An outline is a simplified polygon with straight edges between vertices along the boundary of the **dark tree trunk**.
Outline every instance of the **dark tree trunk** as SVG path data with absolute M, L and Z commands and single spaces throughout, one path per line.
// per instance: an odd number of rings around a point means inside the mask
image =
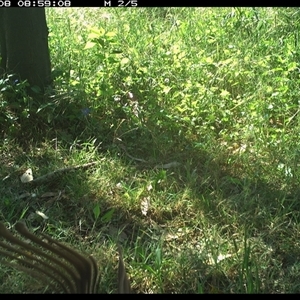
M 48 46 L 48 30 L 46 22 L 45 12 L 44 8 L 0 8 L 0 54 L 1 52 L 0 74 L 3 73 L 17 74 L 22 80 L 27 80 L 31 86 L 39 86 L 42 90 L 51 83 L 50 75 L 51 73 L 50 58 Z

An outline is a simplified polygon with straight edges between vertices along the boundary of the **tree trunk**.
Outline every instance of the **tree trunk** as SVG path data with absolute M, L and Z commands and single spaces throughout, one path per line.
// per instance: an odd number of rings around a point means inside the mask
M 47 28 L 45 12 L 44 8 L 2 8 L 0 11 L 0 48 L 1 54 L 0 73 L 17 74 L 21 80 L 27 80 L 31 86 L 39 86 L 42 90 L 51 83 L 51 71 L 50 58 L 48 46 L 48 28 Z

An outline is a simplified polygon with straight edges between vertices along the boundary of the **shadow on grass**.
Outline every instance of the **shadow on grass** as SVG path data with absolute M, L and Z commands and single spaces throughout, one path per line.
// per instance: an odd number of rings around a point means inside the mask
M 162 118 L 159 126 L 152 120 L 138 126 L 117 110 L 106 119 L 105 111 L 92 112 L 88 116 L 80 114 L 83 108 L 71 105 L 64 108 L 62 114 L 49 124 L 45 120 L 46 114 L 37 116 L 33 114 L 20 125 L 20 131 L 16 133 L 13 139 L 6 135 L 6 143 L 2 148 L 2 162 L 1 173 L 3 178 L 8 174 L 14 175 L 1 182 L 0 189 L 2 193 L 3 205 L 1 213 L 3 219 L 11 223 L 41 210 L 57 217 L 58 228 L 69 227 L 69 224 L 77 224 L 65 233 L 66 237 L 71 233 L 76 235 L 78 239 L 86 242 L 90 237 L 92 227 L 94 232 L 98 231 L 108 238 L 111 232 L 103 222 L 95 222 L 93 209 L 100 196 L 85 198 L 92 186 L 88 184 L 87 174 L 81 170 L 39 187 L 26 187 L 19 182 L 18 166 L 23 166 L 30 159 L 38 169 L 43 171 L 57 165 L 59 159 L 55 151 L 44 151 L 40 156 L 38 148 L 60 145 L 60 149 L 67 153 L 71 147 L 79 148 L 86 142 L 94 139 L 95 143 L 100 145 L 98 152 L 109 153 L 122 164 L 142 173 L 155 169 L 160 170 L 159 166 L 177 162 L 177 167 L 165 169 L 166 174 L 174 179 L 179 189 L 189 188 L 196 202 L 192 204 L 193 208 L 202 212 L 212 225 L 215 224 L 224 230 L 224 235 L 232 236 L 241 228 L 248 228 L 249 237 L 261 237 L 273 250 L 273 256 L 280 257 L 283 268 L 291 266 L 298 260 L 300 249 L 294 242 L 297 233 L 286 234 L 290 228 L 295 231 L 291 224 L 299 224 L 299 207 L 298 200 L 300 193 L 300 187 L 288 192 L 258 178 L 248 177 L 247 173 L 243 173 L 243 165 L 240 172 L 233 172 L 235 166 L 227 164 L 228 155 L 219 150 L 208 152 L 204 147 L 200 150 L 195 147 L 198 141 L 197 135 L 185 134 L 181 124 L 166 118 L 166 113 L 157 114 L 157 118 Z M 114 228 L 122 229 L 128 240 L 128 244 L 135 245 L 140 233 L 147 230 L 149 222 L 135 216 L 135 212 L 128 214 L 128 207 L 113 207 L 110 196 L 104 195 L 101 199 L 101 213 L 105 214 L 114 208 Z M 150 217 L 156 224 L 166 224 L 170 220 L 185 213 L 178 211 Z M 48 206 L 42 197 L 33 198 L 33 194 L 41 195 L 49 191 L 62 194 Z M 51 233 L 51 228 L 44 223 L 41 229 Z M 210 281 L 211 272 L 206 278 L 206 282 L 215 281 L 217 275 Z M 32 226 L 40 226 L 42 222 L 33 220 Z M 213 292 L 213 288 L 208 284 L 204 291 Z M 28 197 L 20 198 L 16 197 L 16 192 L 19 196 L 28 193 Z M 220 282 L 227 283 L 228 278 L 221 277 Z M 71 162 L 61 162 L 62 168 Z M 186 287 L 182 287 L 187 291 L 195 291 L 194 287 L 190 290 Z M 198 221 L 190 220 L 192 227 Z M 270 292 L 271 287 L 267 286 L 264 291 Z M 212 138 L 211 142 L 217 145 L 216 139 Z M 78 223 L 86 224 L 80 229 Z M 274 220 L 280 216 L 283 220 Z M 185 136 L 191 136 L 190 140 Z

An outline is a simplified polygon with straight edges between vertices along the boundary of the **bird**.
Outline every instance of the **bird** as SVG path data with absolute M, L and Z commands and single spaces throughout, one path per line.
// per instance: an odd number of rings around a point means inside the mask
M 16 231 L 28 241 L 25 241 L 7 229 L 4 224 L 0 221 L 0 235 L 3 239 L 0 240 L 0 264 L 12 267 L 33 277 L 56 292 L 60 292 L 68 294 L 72 293 L 91 294 L 97 293 L 99 287 L 100 277 L 99 269 L 96 260 L 90 255 L 83 254 L 72 248 L 67 246 L 43 233 L 41 238 L 30 232 L 24 221 L 18 221 L 15 226 Z M 122 255 L 121 247 L 118 246 L 119 257 L 118 270 L 118 293 L 133 293 L 130 282 L 127 275 Z

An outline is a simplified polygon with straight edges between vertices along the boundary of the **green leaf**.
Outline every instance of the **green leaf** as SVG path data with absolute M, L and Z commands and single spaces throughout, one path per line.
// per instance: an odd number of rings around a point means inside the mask
M 54 106 L 54 103 L 50 102 L 47 103 L 42 105 L 37 109 L 36 113 L 38 113 L 45 108 L 49 106 Z
M 96 44 L 95 42 L 88 41 L 85 46 L 84 49 L 84 50 L 93 48 Z
M 168 94 L 170 92 L 171 88 L 172 87 L 166 86 L 163 87 L 163 92 L 164 94 Z
M 89 39 L 92 39 L 97 38 L 104 35 L 105 31 L 105 29 L 101 28 L 97 29 L 99 28 L 91 27 L 93 28 L 89 28 L 91 32 L 90 33 L 88 36 Z
M 130 60 L 126 57 L 124 58 L 122 58 L 120 62 L 121 65 L 124 65 L 128 64 Z
M 117 33 L 113 31 L 109 31 L 111 32 L 107 32 L 105 35 L 108 37 L 112 37 L 116 36 Z
M 231 93 L 226 90 L 222 89 L 221 93 L 220 94 L 221 97 L 224 98 L 225 98 L 230 95 L 230 94 Z
M 100 207 L 98 203 L 94 208 L 93 211 L 95 220 L 97 220 L 99 218 L 100 212 Z
M 101 221 L 104 222 L 110 222 L 112 218 L 114 211 L 114 209 L 112 209 L 110 210 L 101 217 Z

